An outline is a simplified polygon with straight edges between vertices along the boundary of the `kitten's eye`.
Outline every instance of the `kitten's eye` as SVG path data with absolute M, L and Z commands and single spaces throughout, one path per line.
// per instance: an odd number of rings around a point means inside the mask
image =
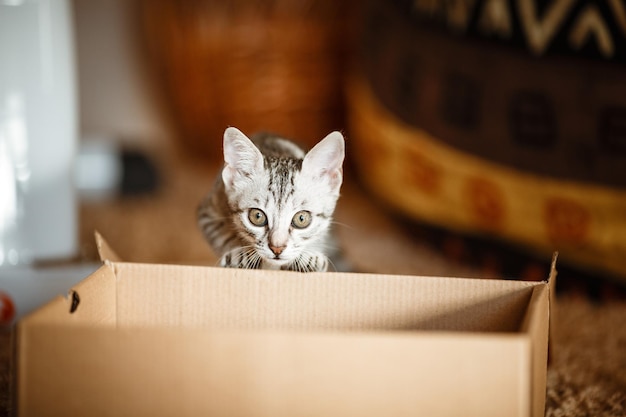
M 312 218 L 312 216 L 310 212 L 306 211 L 303 210 L 296 213 L 292 219 L 292 224 L 295 228 L 302 229 L 307 227 L 311 224 Z
M 256 208 L 253 208 L 249 210 L 248 214 L 248 218 L 251 223 L 256 226 L 261 227 L 267 225 L 267 218 L 265 213 L 261 210 Z

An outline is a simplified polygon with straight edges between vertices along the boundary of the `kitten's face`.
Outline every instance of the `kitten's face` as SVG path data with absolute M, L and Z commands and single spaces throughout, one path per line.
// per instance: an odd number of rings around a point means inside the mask
M 240 132 L 234 129 L 225 135 L 225 167 L 222 175 L 229 204 L 234 214 L 233 220 L 237 227 L 239 236 L 248 244 L 247 249 L 253 250 L 268 265 L 280 267 L 293 262 L 308 251 L 322 251 L 337 200 L 342 180 L 342 166 L 344 151 L 343 137 L 337 132 L 330 134 L 308 153 L 303 159 L 264 157 L 255 145 Z

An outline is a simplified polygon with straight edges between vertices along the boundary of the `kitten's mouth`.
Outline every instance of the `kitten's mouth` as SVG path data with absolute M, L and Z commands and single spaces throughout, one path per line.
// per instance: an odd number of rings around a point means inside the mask
M 288 263 L 288 260 L 285 259 L 280 257 L 280 255 L 277 255 L 273 257 L 266 257 L 265 259 L 268 264 L 276 266 L 282 266 Z

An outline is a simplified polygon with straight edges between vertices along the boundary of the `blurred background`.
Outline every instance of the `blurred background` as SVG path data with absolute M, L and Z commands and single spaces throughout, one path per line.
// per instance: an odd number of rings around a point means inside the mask
M 559 251 L 557 291 L 562 294 L 556 309 L 546 411 L 547 416 L 619 416 L 626 411 L 624 339 L 626 268 L 626 8 L 622 0 L 362 0 L 0 0 L 0 415 L 9 414 L 11 371 L 11 323 L 82 279 L 101 265 L 93 237 L 97 229 L 123 259 L 140 262 L 215 265 L 216 259 L 196 227 L 195 209 L 220 171 L 222 132 L 233 125 L 250 135 L 259 130 L 274 131 L 310 147 L 335 128 L 345 133 L 347 146 L 345 179 L 336 213 L 336 231 L 347 263 L 354 271 L 405 274 L 536 280 L 546 279 L 553 252 Z
M 260 130 L 274 131 L 310 147 L 332 130 L 341 130 L 347 137 L 346 181 L 337 212 L 337 231 L 346 257 L 355 271 L 538 280 L 546 277 L 553 251 L 559 251 L 560 288 L 603 298 L 623 297 L 626 284 L 626 8 L 621 1 L 595 2 L 584 0 L 557 2 L 476 0 L 450 2 L 433 0 L 356 1 L 306 0 L 112 0 L 88 1 L 0 0 L 0 223 L 0 274 L 7 316 L 15 317 L 11 291 L 17 285 L 14 278 L 62 268 L 62 277 L 84 278 L 84 268 L 70 274 L 65 267 L 92 268 L 98 261 L 92 232 L 99 230 L 124 259 L 142 262 L 213 264 L 217 261 L 195 226 L 195 209 L 221 167 L 221 141 L 224 128 L 235 125 L 249 135 Z

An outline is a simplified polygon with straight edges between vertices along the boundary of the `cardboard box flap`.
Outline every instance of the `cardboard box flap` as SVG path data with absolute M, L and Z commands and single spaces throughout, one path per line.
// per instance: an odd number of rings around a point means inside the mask
M 88 277 L 76 285 L 64 296 L 59 296 L 23 318 L 19 323 L 29 325 L 43 323 L 49 324 L 70 325 L 80 324 L 115 325 L 117 316 L 117 292 L 115 270 L 109 265 L 105 264 Z
M 122 261 L 121 257 L 112 249 L 108 243 L 101 234 L 97 230 L 94 233 L 97 248 L 101 261 L 120 262 Z

